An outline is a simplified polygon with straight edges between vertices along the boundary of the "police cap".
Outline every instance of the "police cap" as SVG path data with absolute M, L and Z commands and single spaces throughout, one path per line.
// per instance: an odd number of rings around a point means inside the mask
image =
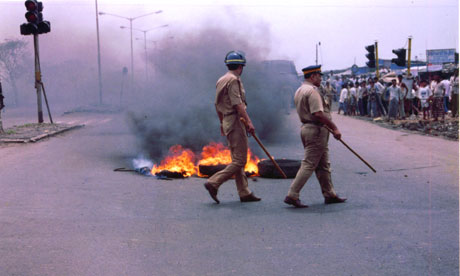
M 323 75 L 321 71 L 321 65 L 311 65 L 313 66 L 309 66 L 302 69 L 303 74 L 306 75 L 312 73 L 321 73 L 319 74 Z

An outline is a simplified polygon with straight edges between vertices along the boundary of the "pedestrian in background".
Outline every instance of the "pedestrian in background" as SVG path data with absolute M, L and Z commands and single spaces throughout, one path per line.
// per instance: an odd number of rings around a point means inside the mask
M 367 113 L 367 100 L 366 102 L 366 106 L 363 99 L 363 95 L 366 94 L 366 98 L 367 96 L 366 82 L 364 81 L 362 81 L 358 89 L 358 105 L 359 115 L 361 116 L 365 116 Z
M 388 115 L 389 109 L 389 93 L 385 86 L 381 83 L 377 77 L 375 77 L 374 80 L 374 84 L 376 88 L 376 93 L 380 95 L 381 96 L 380 101 L 381 99 L 382 112 L 383 110 L 382 114 L 387 115 Z
M 442 78 L 441 83 L 443 86 L 445 92 L 444 95 L 443 100 L 444 112 L 447 114 L 450 109 L 450 99 L 451 95 L 450 86 L 451 88 L 449 79 L 443 79 Z
M 325 94 L 328 98 L 329 99 L 329 103 L 332 104 L 333 99 L 335 94 L 336 94 L 336 89 L 331 85 L 329 81 L 327 81 L 325 86 L 324 89 Z
M 341 88 L 342 89 L 343 82 L 337 75 L 335 84 L 336 92 L 336 93 L 334 101 L 336 101 L 336 103 L 339 99 L 340 95 Z
M 357 99 L 357 91 L 355 87 L 355 83 L 354 82 L 350 82 L 350 85 L 348 97 L 348 101 L 349 103 L 347 109 L 350 116 L 354 116 L 356 115 Z
M 432 115 L 435 121 L 437 121 L 439 116 L 444 120 L 445 116 L 444 105 L 444 97 L 446 93 L 444 84 L 442 83 L 441 82 L 440 76 L 441 75 L 437 74 L 433 77 L 432 87 L 434 88 L 432 90 L 433 94 Z
M 230 51 L 225 58 L 225 63 L 229 71 L 217 81 L 216 88 L 215 108 L 221 125 L 221 134 L 227 137 L 228 144 L 231 154 L 232 162 L 222 170 L 212 175 L 204 185 L 207 190 L 214 201 L 218 204 L 220 203 L 217 197 L 219 186 L 234 176 L 241 203 L 246 202 L 260 201 L 261 199 L 255 196 L 248 187 L 248 183 L 244 168 L 247 162 L 248 142 L 247 132 L 254 134 L 255 129 L 250 118 L 246 111 L 246 100 L 245 91 L 240 77 L 243 71 L 246 61 L 244 54 L 238 51 Z M 241 122 L 240 118 L 243 118 L 246 122 L 247 127 Z
M 347 113 L 347 111 L 346 100 L 348 96 L 348 93 L 347 84 L 345 83 L 342 84 L 342 89 L 340 93 L 339 102 L 339 106 L 338 113 L 336 114 L 340 114 L 341 109 L 342 110 L 344 115 L 348 114 Z
M 330 107 L 327 103 L 325 97 L 321 95 L 318 89 L 321 83 L 321 65 L 316 66 L 310 66 L 302 69 L 305 80 L 296 92 L 294 100 L 299 118 L 302 123 L 301 130 L 301 139 L 303 144 L 305 155 L 297 174 L 289 189 L 288 194 L 285 198 L 284 202 L 297 208 L 305 208 L 309 206 L 302 204 L 299 198 L 301 190 L 314 171 L 320 184 L 325 204 L 340 203 L 345 202 L 347 198 L 340 198 L 336 193 L 332 183 L 328 149 L 329 132 L 324 126 L 329 127 L 332 131 L 334 138 L 341 139 L 341 134 L 336 125 L 332 122 L 330 112 Z
M 458 117 L 459 113 L 458 111 L 459 109 L 459 69 L 456 69 L 453 76 L 452 76 L 450 80 L 451 90 L 451 113 L 452 117 Z
M 398 107 L 399 119 L 405 119 L 405 110 L 404 106 L 408 90 L 406 86 L 402 81 L 402 75 L 398 75 L 398 84 L 397 84 L 400 88 L 401 92 L 399 96 L 399 102 Z
M 369 83 L 370 86 L 368 90 L 369 96 L 369 116 L 373 117 L 374 118 L 380 116 L 377 106 L 377 99 L 379 96 L 376 91 L 376 88 L 372 79 L 371 80 L 370 78 Z
M 423 79 L 421 80 L 420 81 L 420 86 L 416 86 L 416 98 L 418 98 L 420 102 L 420 106 L 421 110 L 423 113 L 423 119 L 425 120 L 429 118 L 430 116 L 429 112 L 430 110 L 430 106 L 429 101 L 432 94 L 431 89 L 429 88 L 427 80 Z
M 400 99 L 401 91 L 400 87 L 398 86 L 397 85 L 396 79 L 393 79 L 392 82 L 391 86 L 387 87 L 385 92 L 388 92 L 389 96 L 389 105 L 388 118 L 391 119 L 396 119 L 399 108 L 399 103 Z

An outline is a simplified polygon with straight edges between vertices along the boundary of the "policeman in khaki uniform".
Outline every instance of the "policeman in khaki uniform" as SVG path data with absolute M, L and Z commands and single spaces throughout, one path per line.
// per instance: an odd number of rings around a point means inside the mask
M 253 134 L 255 130 L 253 125 L 246 111 L 246 106 L 245 91 L 242 83 L 240 77 L 246 62 L 246 60 L 243 53 L 236 51 L 231 51 L 226 55 L 225 62 L 229 71 L 217 81 L 216 88 L 216 93 L 215 108 L 221 124 L 221 134 L 227 137 L 228 145 L 230 149 L 232 161 L 225 169 L 218 172 L 211 176 L 204 185 L 213 199 L 218 204 L 217 192 L 220 185 L 227 180 L 234 176 L 239 196 L 241 202 L 247 202 L 260 201 L 261 199 L 255 196 L 248 188 L 248 182 L 244 170 L 247 161 L 248 143 L 247 131 Z M 247 130 L 245 125 L 241 122 L 240 118 L 244 118 L 248 125 Z
M 325 199 L 325 204 L 338 203 L 346 202 L 346 198 L 340 198 L 335 192 L 331 179 L 330 166 L 328 154 L 328 147 L 329 131 L 323 126 L 325 125 L 332 129 L 333 136 L 337 139 L 341 139 L 341 134 L 337 127 L 331 120 L 329 98 L 321 93 L 319 89 L 322 77 L 321 69 L 321 65 L 311 66 L 302 69 L 305 81 L 298 89 L 295 94 L 294 100 L 297 112 L 302 123 L 301 132 L 301 139 L 304 147 L 305 157 L 297 174 L 291 185 L 284 202 L 297 208 L 306 208 L 308 206 L 301 203 L 299 196 L 301 190 L 314 171 L 321 186 L 322 193 Z

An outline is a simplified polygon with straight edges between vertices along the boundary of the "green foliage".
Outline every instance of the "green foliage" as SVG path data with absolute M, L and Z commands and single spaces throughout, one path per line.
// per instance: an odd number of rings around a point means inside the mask
M 0 43 L 0 76 L 9 82 L 13 79 L 10 78 L 17 78 L 19 74 L 23 71 L 24 67 L 24 52 L 27 46 L 27 42 L 19 39 L 14 40 L 6 40 L 2 43 Z

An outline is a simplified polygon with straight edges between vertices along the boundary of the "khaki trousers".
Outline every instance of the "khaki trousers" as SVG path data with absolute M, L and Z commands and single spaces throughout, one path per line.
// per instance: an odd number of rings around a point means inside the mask
M 305 153 L 305 158 L 301 161 L 301 166 L 298 171 L 295 178 L 292 183 L 289 190 L 288 195 L 289 196 L 295 199 L 299 199 L 300 192 L 303 187 L 314 171 L 321 187 L 322 193 L 325 198 L 330 197 L 335 197 L 336 195 L 331 179 L 330 164 L 328 154 L 328 145 L 329 133 L 326 128 L 317 126 L 313 124 L 304 124 L 301 128 L 301 137 Z
M 218 172 L 213 175 L 208 179 L 208 183 L 217 189 L 226 181 L 235 175 L 235 181 L 239 196 L 242 197 L 249 195 L 251 192 L 248 187 L 248 183 L 246 175 L 244 171 L 245 166 L 247 161 L 248 141 L 248 137 L 246 135 L 246 131 L 238 124 L 227 136 L 228 146 L 229 146 L 231 153 L 232 162 L 224 169 Z

